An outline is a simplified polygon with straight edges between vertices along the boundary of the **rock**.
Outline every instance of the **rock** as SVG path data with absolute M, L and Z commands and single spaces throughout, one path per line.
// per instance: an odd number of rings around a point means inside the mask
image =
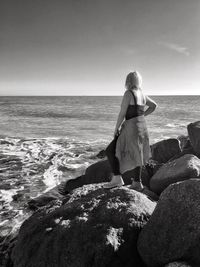
M 172 262 L 174 263 L 170 263 L 164 266 L 165 267 L 194 267 L 194 266 L 187 264 L 189 263 L 183 262 Z
M 150 181 L 150 189 L 154 192 L 158 194 L 159 194 L 167 187 L 171 184 L 180 181 L 186 180 L 186 179 L 199 177 L 200 173 L 200 159 L 199 159 L 195 156 L 190 154 L 186 154 L 180 158 L 165 164 L 161 167 L 159 169 L 153 176 Z
M 190 123 L 187 127 L 187 128 L 191 144 L 197 156 L 200 157 L 200 121 L 196 121 L 198 122 Z
M 191 179 L 190 180 L 179 182 L 169 186 L 161 195 L 158 203 L 150 219 L 140 233 L 138 241 L 138 250 L 145 263 L 150 267 L 155 267 L 162 266 L 170 262 L 186 260 L 193 266 L 200 266 L 200 229 L 199 225 L 200 217 L 200 179 Z
M 11 253 L 13 248 L 15 244 L 17 239 L 17 235 L 18 231 L 17 230 L 10 233 L 10 234 L 5 237 L 1 237 L 0 235 L 0 266 L 3 267 L 13 267 L 13 263 L 11 259 Z
M 63 196 L 59 191 L 59 186 L 57 186 L 37 197 L 28 201 L 28 205 L 29 209 L 33 210 L 37 210 L 39 208 L 47 205 L 51 202 L 53 201 L 53 202 L 58 200 L 62 201 L 63 200 Z
M 102 160 L 104 161 L 99 161 L 89 166 L 86 170 L 85 175 L 83 175 L 74 179 L 67 181 L 63 190 L 65 193 L 65 194 L 70 192 L 74 189 L 75 189 L 84 185 L 97 183 L 108 182 L 111 180 L 112 174 L 110 166 L 108 160 Z
M 178 136 L 177 138 L 180 142 L 181 152 L 180 152 L 172 157 L 169 161 L 171 161 L 175 159 L 179 158 L 187 154 L 191 154 L 195 155 L 195 152 L 192 146 L 188 136 Z
M 98 162 L 93 164 L 87 168 L 85 174 L 85 178 L 87 182 L 87 184 L 96 183 L 98 183 L 110 181 L 112 174 L 110 166 L 108 160 L 104 160 L 102 161 L 98 161 Z
M 144 167 L 143 165 L 141 177 L 143 185 L 149 188 L 150 180 L 154 173 L 163 165 L 157 162 L 158 161 L 150 160 Z M 132 182 L 133 177 L 135 177 L 135 169 L 128 171 L 123 174 L 122 176 L 126 185 L 131 184 Z
M 24 222 L 20 230 L 17 242 L 12 253 L 12 259 L 14 263 L 14 267 L 44 267 L 48 266 L 55 267 L 75 267 L 79 266 L 86 267 L 102 267 L 106 266 L 113 267 L 129 267 L 131 266 L 140 267 L 144 266 L 138 254 L 136 244 L 139 232 L 147 222 L 154 209 L 156 204 L 148 199 L 144 194 L 131 190 L 126 187 L 117 188 L 110 190 L 104 189 L 101 184 L 93 184 L 84 186 L 75 190 L 68 196 L 68 200 L 64 205 L 49 209 L 45 208 L 37 212 Z
M 98 158 L 102 159 L 106 157 L 106 151 L 105 150 L 101 150 L 96 156 Z
M 171 158 L 177 154 L 181 152 L 180 142 L 178 139 L 174 138 L 170 138 L 170 139 L 163 140 L 152 145 L 151 148 L 152 155 L 152 159 L 157 161 L 160 163 L 165 163 Z
M 189 137 L 190 136 L 181 135 L 177 137 L 177 138 L 180 142 L 181 151 L 186 148 L 187 148 L 191 147 L 191 143 Z
M 80 176 L 74 179 L 67 181 L 63 187 L 62 192 L 64 194 L 66 194 L 70 192 L 75 189 L 84 185 L 97 183 L 108 182 L 110 181 L 112 177 L 112 173 L 108 160 L 102 160 L 104 161 L 99 161 L 89 166 L 86 170 L 85 175 Z M 149 187 L 149 182 L 152 175 L 163 165 L 153 160 L 150 160 L 148 164 L 143 168 L 142 173 L 142 181 L 145 186 Z M 132 177 L 133 179 L 135 173 L 134 170 L 130 170 L 132 171 L 128 171 L 122 175 L 123 178 L 126 186 L 132 183 Z
M 189 147 L 185 147 L 182 151 L 171 158 L 171 159 L 167 162 L 172 161 L 181 157 L 187 154 L 191 154 L 195 155 L 195 152 L 193 148 L 188 146 Z

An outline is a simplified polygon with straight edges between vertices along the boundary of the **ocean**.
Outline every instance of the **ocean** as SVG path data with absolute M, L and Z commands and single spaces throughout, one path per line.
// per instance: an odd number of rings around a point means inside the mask
M 14 97 L 0 97 L 0 119 L 1 123 L 0 132 L 0 230 L 1 236 L 7 235 L 14 227 L 18 227 L 23 220 L 28 216 L 29 212 L 27 208 L 27 203 L 29 199 L 37 196 L 64 181 L 75 178 L 84 173 L 85 169 L 91 164 L 98 160 L 96 156 L 100 150 L 104 149 L 112 139 L 115 125 L 120 108 L 121 96 L 58 96 Z M 146 117 L 151 143 L 164 139 L 181 135 L 187 135 L 187 124 L 199 120 L 200 114 L 200 96 L 151 96 L 157 102 L 158 107 L 154 113 Z

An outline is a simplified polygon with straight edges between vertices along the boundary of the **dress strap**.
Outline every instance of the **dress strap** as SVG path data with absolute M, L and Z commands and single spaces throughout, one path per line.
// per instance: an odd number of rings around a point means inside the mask
M 137 105 L 137 100 L 135 94 L 131 91 L 133 90 L 130 90 L 131 94 L 132 94 L 134 99 L 135 105 Z

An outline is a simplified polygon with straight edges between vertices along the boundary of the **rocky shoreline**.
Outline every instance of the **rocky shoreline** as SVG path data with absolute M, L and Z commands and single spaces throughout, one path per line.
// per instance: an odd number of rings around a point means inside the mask
M 116 266 L 121 267 L 191 267 L 200 266 L 199 242 L 200 200 L 200 121 L 187 125 L 188 135 L 159 141 L 151 146 L 152 157 L 147 165 L 142 170 L 142 180 L 146 190 L 142 193 L 129 189 L 134 172 L 127 172 L 124 176 L 125 186 L 109 190 L 103 188 L 103 184 L 111 180 L 111 171 L 103 150 L 97 155 L 100 160 L 87 168 L 85 174 L 56 187 L 37 198 L 33 199 L 28 202 L 32 215 L 21 225 L 20 229 L 14 229 L 10 234 L 0 241 L 0 267 L 45 267 L 49 266 L 56 267 L 77 267 L 81 266 L 92 267 Z

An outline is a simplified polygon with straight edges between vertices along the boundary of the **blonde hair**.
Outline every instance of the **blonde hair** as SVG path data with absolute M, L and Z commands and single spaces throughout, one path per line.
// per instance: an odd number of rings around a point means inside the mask
M 138 71 L 134 71 L 132 72 L 131 72 L 127 75 L 126 79 L 125 84 L 126 89 L 130 90 L 136 88 L 140 88 L 142 84 L 142 77 Z

